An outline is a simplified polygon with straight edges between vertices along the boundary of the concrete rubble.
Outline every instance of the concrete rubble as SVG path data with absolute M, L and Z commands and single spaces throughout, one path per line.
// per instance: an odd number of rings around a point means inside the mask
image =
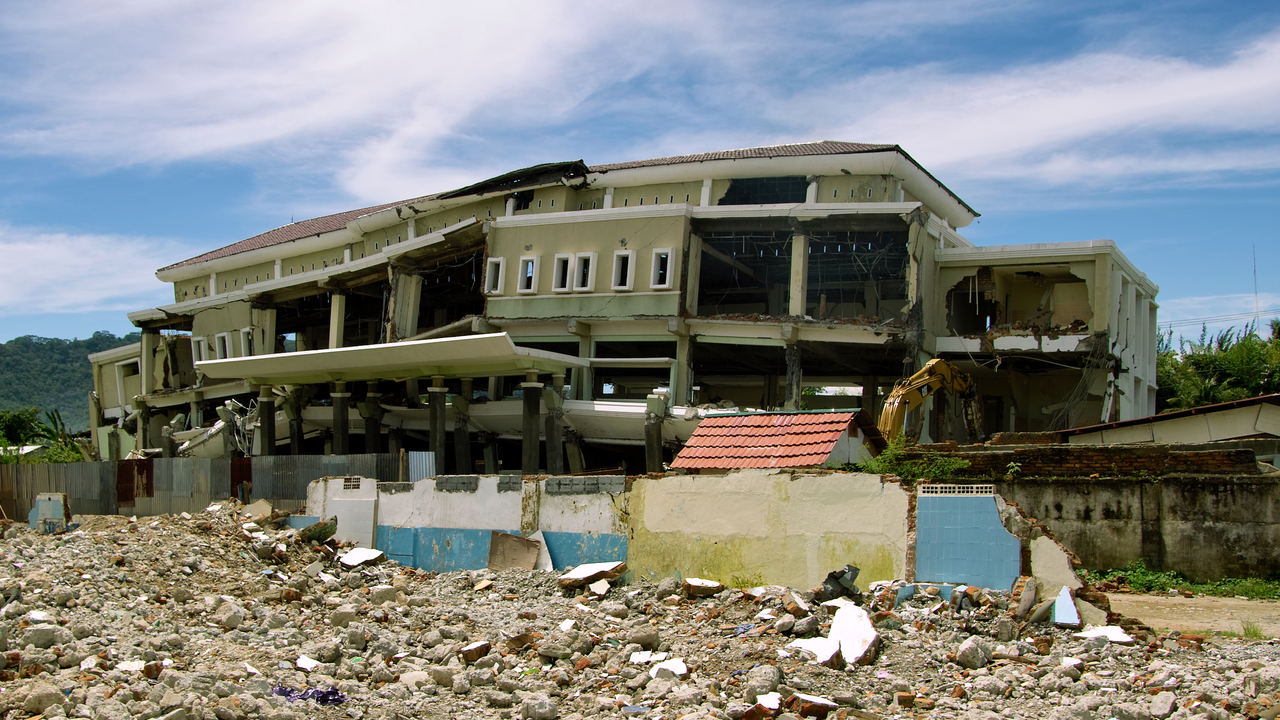
M 270 516 L 249 519 L 233 501 L 188 517 L 83 517 L 73 532 L 48 535 L 10 524 L 0 548 L 0 718 L 174 719 L 365 718 L 748 718 L 1042 718 L 1058 720 L 1273 717 L 1280 713 L 1280 647 L 1275 642 L 1156 633 L 1134 622 L 1089 629 L 1016 619 L 1025 583 L 1011 592 L 880 582 L 858 597 L 820 601 L 821 591 L 775 587 L 709 589 L 715 581 L 626 582 L 621 563 L 564 573 L 517 569 L 429 573 L 403 567 L 377 554 L 308 541 Z M 603 579 L 602 594 L 586 590 Z

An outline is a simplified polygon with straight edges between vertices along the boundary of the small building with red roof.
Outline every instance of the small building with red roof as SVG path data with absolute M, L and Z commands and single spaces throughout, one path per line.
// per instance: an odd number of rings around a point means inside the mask
M 710 416 L 702 420 L 683 449 L 676 456 L 670 467 L 693 473 L 715 474 L 739 469 L 764 468 L 837 467 L 847 463 L 860 462 L 875 456 L 885 447 L 885 442 L 868 414 L 861 410 L 825 410 L 817 411 L 746 413 Z

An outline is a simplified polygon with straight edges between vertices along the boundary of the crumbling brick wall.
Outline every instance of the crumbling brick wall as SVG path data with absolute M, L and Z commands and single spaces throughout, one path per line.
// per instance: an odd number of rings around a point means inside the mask
M 1176 474 L 1203 475 L 1257 475 L 1258 471 L 1253 451 L 1245 449 L 1177 451 L 1163 445 L 1123 446 L 1091 446 L 1058 444 L 993 451 L 946 451 L 937 446 L 904 452 L 904 459 L 921 459 L 929 452 L 964 458 L 970 462 L 969 467 L 959 470 L 957 476 L 977 478 L 998 478 L 1007 475 L 1011 462 L 1017 465 L 1016 477 L 1062 477 L 1098 475 L 1105 477 L 1124 476 L 1160 476 Z

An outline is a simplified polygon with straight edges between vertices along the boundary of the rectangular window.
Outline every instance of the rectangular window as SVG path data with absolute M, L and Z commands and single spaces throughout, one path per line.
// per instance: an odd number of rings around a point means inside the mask
M 554 256 L 553 277 L 553 292 L 567 292 L 571 290 L 571 281 L 573 268 L 574 258 L 573 254 L 558 254 Z
M 248 357 L 255 354 L 253 348 L 252 327 L 240 329 L 240 348 L 242 357 Z
M 574 273 L 574 290 L 580 292 L 593 292 L 595 282 L 597 253 L 591 252 L 585 252 L 576 254 L 576 263 Z
M 635 250 L 620 250 L 614 252 L 612 280 L 611 289 L 615 291 L 630 291 L 633 287 L 633 271 Z
M 670 289 L 672 285 L 671 262 L 672 250 L 668 248 L 658 248 L 653 251 L 651 279 L 650 285 L 651 289 Z
M 229 337 L 227 333 L 220 333 L 215 336 L 215 350 L 217 359 L 225 359 L 231 357 L 230 348 Z
M 533 294 L 537 293 L 537 281 L 539 266 L 539 256 L 524 256 L 520 258 L 518 285 L 517 289 L 518 293 Z
M 520 211 L 529 209 L 534 198 L 534 191 L 530 190 L 513 193 L 514 205 L 514 211 Z
M 484 283 L 484 293 L 490 295 L 498 295 L 502 294 L 505 283 L 505 258 L 488 258 L 486 265 L 486 269 Z
M 207 359 L 205 356 L 205 337 L 190 337 L 192 357 L 193 362 L 201 362 Z

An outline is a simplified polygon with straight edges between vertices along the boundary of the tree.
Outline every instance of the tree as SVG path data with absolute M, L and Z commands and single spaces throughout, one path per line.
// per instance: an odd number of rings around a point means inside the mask
M 1157 412 L 1178 409 L 1186 409 L 1280 392 L 1280 318 L 1270 321 L 1271 338 L 1263 340 L 1252 323 L 1237 331 L 1232 328 L 1210 335 L 1205 327 L 1197 341 L 1180 340 L 1178 349 L 1174 351 L 1171 331 L 1159 338 L 1157 362 Z

